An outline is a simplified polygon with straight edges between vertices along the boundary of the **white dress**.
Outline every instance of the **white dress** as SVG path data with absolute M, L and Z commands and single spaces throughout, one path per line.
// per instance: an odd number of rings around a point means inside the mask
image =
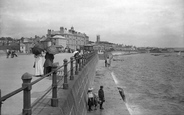
M 43 69 L 44 71 L 43 64 L 43 56 L 41 55 L 37 55 L 39 56 L 35 56 L 35 72 L 34 70 L 35 75 L 43 75 Z

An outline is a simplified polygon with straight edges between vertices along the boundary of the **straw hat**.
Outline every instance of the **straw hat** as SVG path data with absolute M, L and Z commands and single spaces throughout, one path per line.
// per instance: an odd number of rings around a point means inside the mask
M 90 91 L 92 91 L 94 89 L 91 87 L 87 89 Z

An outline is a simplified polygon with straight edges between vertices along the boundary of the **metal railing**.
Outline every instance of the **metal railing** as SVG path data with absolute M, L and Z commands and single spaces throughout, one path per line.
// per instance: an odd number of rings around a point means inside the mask
M 3 96 L 1 96 L 1 88 L 0 91 L 0 115 L 1 115 L 1 108 L 3 104 L 4 101 L 13 96 L 23 91 L 23 107 L 22 114 L 25 115 L 31 115 L 32 113 L 32 108 L 52 90 L 51 106 L 54 107 L 58 107 L 58 100 L 57 95 L 58 83 L 63 80 L 64 77 L 63 89 L 68 89 L 68 77 L 69 75 L 69 80 L 74 80 L 74 75 L 78 75 L 78 72 L 82 70 L 82 69 L 91 59 L 95 53 L 96 52 L 92 52 L 82 55 L 81 54 L 78 58 L 74 59 L 74 57 L 71 57 L 69 63 L 67 59 L 64 59 L 63 61 L 63 65 L 61 66 L 58 65 L 58 63 L 53 63 L 51 72 L 36 80 L 32 82 L 31 83 L 32 77 L 33 75 L 26 73 L 23 74 L 21 80 L 22 78 L 23 84 L 22 82 L 22 87 L 18 89 Z M 52 75 L 52 84 L 44 94 L 35 102 L 34 101 L 31 105 L 31 94 L 32 86 L 50 75 Z M 59 72 L 64 72 L 63 76 L 58 80 L 57 79 L 57 73 Z M 70 64 L 70 68 L 68 72 L 68 64 Z

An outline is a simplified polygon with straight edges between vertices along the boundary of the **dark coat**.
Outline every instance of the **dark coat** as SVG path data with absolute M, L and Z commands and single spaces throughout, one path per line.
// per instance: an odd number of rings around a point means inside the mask
M 105 100 L 104 96 L 104 92 L 103 89 L 99 89 L 98 93 L 99 99 L 99 100 L 103 100 L 104 101 Z
M 45 58 L 44 68 L 45 67 L 49 67 L 50 66 L 51 67 L 53 63 L 54 57 L 54 55 L 52 54 L 46 53 Z

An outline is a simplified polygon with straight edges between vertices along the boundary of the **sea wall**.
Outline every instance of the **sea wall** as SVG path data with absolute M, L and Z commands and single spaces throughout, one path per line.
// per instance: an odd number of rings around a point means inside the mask
M 90 61 L 89 63 L 84 66 L 82 70 L 81 70 L 77 76 L 75 76 L 75 80 L 68 85 L 70 85 L 68 91 L 66 98 L 63 103 L 58 105 L 62 105 L 59 107 L 63 109 L 62 110 L 61 114 L 64 115 L 86 115 L 87 113 L 87 92 L 89 87 L 93 85 L 97 62 L 98 62 L 98 55 L 95 55 Z

